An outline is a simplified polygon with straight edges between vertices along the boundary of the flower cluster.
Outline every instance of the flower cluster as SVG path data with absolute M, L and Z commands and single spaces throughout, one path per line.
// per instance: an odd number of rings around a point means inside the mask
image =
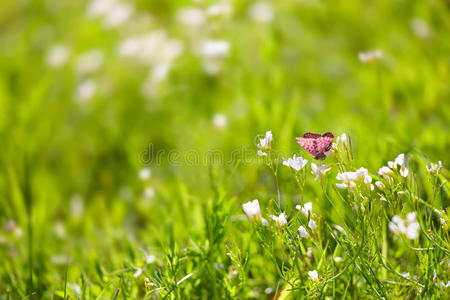
M 407 214 L 407 216 L 406 220 L 403 219 L 397 215 L 394 216 L 389 224 L 389 229 L 396 235 L 403 235 L 407 237 L 409 239 L 413 240 L 418 238 L 419 234 L 420 225 L 419 224 L 416 220 L 416 212 L 412 212 Z
M 379 169 L 378 174 L 382 176 L 387 180 L 390 180 L 391 176 L 395 175 L 395 174 L 398 170 L 400 174 L 403 177 L 407 177 L 409 173 L 409 171 L 407 167 L 406 166 L 405 156 L 403 153 L 398 155 L 394 161 L 390 161 L 388 162 L 388 166 L 384 166 Z
M 368 170 L 365 168 L 361 167 L 361 168 L 354 172 L 348 172 L 338 173 L 336 179 L 340 181 L 341 181 L 341 183 L 337 183 L 336 186 L 341 189 L 345 189 L 349 188 L 351 189 L 356 187 L 358 182 L 359 183 L 364 183 L 368 188 L 369 189 L 373 191 L 374 187 L 372 183 L 372 177 L 368 174 Z
M 425 167 L 428 173 L 432 175 L 438 177 L 442 169 L 442 161 L 438 161 L 438 163 L 436 164 L 430 163 L 430 165 Z
M 382 54 L 381 50 L 375 50 L 371 51 L 363 52 L 358 53 L 358 57 L 359 59 L 363 64 L 367 64 L 377 60 L 381 59 L 382 55 Z
M 294 158 L 288 158 L 287 160 L 283 161 L 283 165 L 284 165 L 293 169 L 297 172 L 304 168 L 308 162 L 308 160 L 307 160 L 302 157 L 296 157 L 295 153 L 293 157 Z
M 258 155 L 261 156 L 266 156 L 267 154 L 267 152 L 266 151 L 271 149 L 272 137 L 272 133 L 271 131 L 267 131 L 264 138 L 260 139 L 260 140 L 257 146 L 259 150 L 257 152 Z

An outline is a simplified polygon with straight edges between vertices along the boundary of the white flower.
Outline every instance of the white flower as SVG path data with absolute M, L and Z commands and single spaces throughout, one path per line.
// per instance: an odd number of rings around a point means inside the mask
M 213 116 L 213 123 L 215 127 L 219 129 L 223 129 L 227 127 L 228 122 L 227 117 L 223 114 L 218 113 Z
M 261 222 L 263 226 L 268 226 L 268 222 L 267 219 L 263 218 L 261 218 Z
M 78 86 L 77 93 L 77 99 L 81 102 L 85 102 L 92 98 L 94 95 L 97 89 L 97 87 L 96 83 L 92 80 L 85 80 Z
M 184 25 L 193 28 L 197 28 L 203 25 L 206 21 L 206 16 L 203 10 L 196 8 L 190 7 L 186 7 L 181 9 L 177 12 L 177 20 Z
M 334 257 L 334 261 L 337 262 L 341 262 L 345 260 L 341 257 Z
M 70 199 L 69 205 L 72 216 L 77 219 L 81 217 L 83 213 L 84 209 L 84 200 L 82 196 L 77 194 L 74 194 Z
M 297 204 L 296 209 L 300 211 L 307 218 L 310 213 L 312 216 L 312 202 L 308 202 L 303 205 L 304 206 L 298 205 Z
M 385 166 L 384 166 L 379 169 L 378 174 L 382 176 L 390 176 L 394 174 L 394 173 L 389 167 Z
M 146 187 L 144 190 L 143 194 L 143 198 L 146 200 L 152 199 L 155 195 L 155 191 L 154 189 L 150 187 Z
M 406 221 L 404 220 L 400 217 L 396 215 L 392 218 L 392 220 L 389 224 L 389 228 L 394 234 L 399 235 L 404 235 L 409 239 L 413 240 L 418 238 L 420 226 L 418 222 L 416 220 L 416 214 L 417 213 L 413 212 L 407 215 L 407 219 Z
M 308 276 L 312 279 L 310 280 L 317 281 L 318 279 L 318 272 L 315 270 L 311 270 L 313 271 L 308 271 Z
M 207 11 L 207 15 L 210 16 L 222 16 L 226 17 L 231 15 L 233 12 L 233 8 L 231 4 L 227 1 L 223 1 L 223 2 L 216 3 L 208 7 Z
M 344 234 L 347 235 L 347 234 L 344 228 L 339 225 L 335 224 L 334 223 L 333 227 Z
M 98 49 L 94 49 L 83 53 L 78 57 L 76 64 L 76 69 L 77 73 L 81 74 L 90 73 L 97 71 L 102 65 L 104 60 L 104 56 L 102 51 Z
M 283 160 L 283 165 L 287 166 L 292 168 L 298 172 L 299 171 L 304 167 L 305 167 L 308 161 L 302 157 L 296 157 L 295 153 L 293 157 L 294 158 L 288 158 L 288 160 L 284 161 Z
M 139 172 L 139 178 L 142 180 L 148 180 L 146 179 L 150 178 L 151 174 L 151 169 L 149 168 L 142 168 Z
M 142 268 L 137 268 L 134 274 L 133 273 L 133 277 L 137 278 L 138 277 L 143 273 L 143 272 Z
M 245 213 L 251 221 L 254 221 L 260 218 L 261 218 L 261 213 L 260 209 L 259 202 L 256 198 L 255 200 L 251 201 L 248 202 L 243 204 L 243 209 Z
M 134 11 L 134 6 L 129 3 L 118 3 L 112 7 L 103 17 L 103 24 L 105 28 L 112 28 L 117 27 L 129 20 L 132 15 Z
M 301 225 L 298 229 L 300 237 L 305 238 L 308 236 L 308 233 L 306 229 L 302 226 Z
M 443 166 L 442 165 L 442 161 L 438 161 L 438 163 L 436 164 L 430 163 L 430 166 L 426 165 L 425 167 L 428 173 L 429 173 L 434 176 L 439 176 L 440 173 Z
M 230 44 L 226 41 L 222 40 L 205 40 L 201 45 L 200 50 L 200 54 L 205 57 L 208 58 L 225 58 L 228 54 L 230 48 Z
M 271 215 L 271 217 L 276 223 L 278 227 L 282 227 L 287 224 L 287 221 L 285 213 L 281 213 L 278 217 L 274 215 Z
M 376 181 L 375 184 L 377 187 L 377 188 L 381 190 L 385 188 L 385 185 L 380 181 Z
M 313 231 L 317 230 L 316 229 L 316 224 L 314 220 L 313 219 L 309 219 L 311 220 L 308 222 L 308 227 Z
M 258 151 L 258 155 L 263 156 L 267 155 L 268 154 L 263 151 L 271 148 L 272 137 L 272 133 L 271 131 L 267 131 L 264 138 L 262 138 L 257 146 L 259 150 Z
M 441 289 L 446 288 L 450 286 L 450 281 L 449 281 L 446 283 L 445 283 L 442 281 L 440 281 L 440 287 Z
M 274 16 L 274 14 L 272 6 L 266 3 L 262 2 L 259 2 L 254 4 L 249 8 L 248 13 L 249 15 L 254 21 L 262 23 L 267 23 L 272 21 Z
M 65 65 L 70 55 L 70 48 L 65 45 L 54 45 L 47 53 L 45 59 L 46 64 L 51 67 L 56 68 L 57 68 L 61 67 Z
M 358 53 L 358 57 L 360 61 L 364 64 L 370 63 L 370 62 L 378 60 L 382 57 L 382 53 L 381 50 L 375 50 L 371 51 L 363 52 Z
M 429 37 L 431 31 L 429 26 L 427 22 L 422 19 L 416 18 L 414 18 L 411 22 L 411 26 L 414 33 L 417 37 L 424 39 Z
M 339 145 L 341 143 L 346 146 L 348 145 L 348 138 L 346 134 L 347 133 L 345 133 L 341 134 L 341 135 L 337 137 L 336 141 L 336 145 Z
M 315 179 L 316 181 L 318 178 L 322 178 L 325 174 L 327 172 L 331 170 L 331 167 L 326 165 L 316 166 L 316 164 L 315 163 L 311 163 L 312 174 L 316 176 Z

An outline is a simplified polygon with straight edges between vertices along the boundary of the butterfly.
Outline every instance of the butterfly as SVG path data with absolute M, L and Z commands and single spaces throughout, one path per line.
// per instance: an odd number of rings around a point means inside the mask
M 306 133 L 301 137 L 297 137 L 296 140 L 299 145 L 308 152 L 313 155 L 316 160 L 324 160 L 326 157 L 325 152 L 330 150 L 333 142 L 334 136 L 331 132 L 329 132 L 322 134 Z

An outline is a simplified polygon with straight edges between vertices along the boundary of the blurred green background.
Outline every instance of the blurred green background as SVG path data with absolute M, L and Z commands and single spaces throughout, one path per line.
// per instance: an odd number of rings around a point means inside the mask
M 344 1 L 293 0 L 275 1 L 195 1 L 167 0 L 113 1 L 3 0 L 0 6 L 0 139 L 1 143 L 0 212 L 0 293 L 23 298 L 29 286 L 29 263 L 33 261 L 34 288 L 43 298 L 64 289 L 66 261 L 70 256 L 69 281 L 80 283 L 81 277 L 98 283 L 92 294 L 99 294 L 102 289 L 116 290 L 98 278 L 101 273 L 127 268 L 129 275 L 134 273 L 132 266 L 163 257 L 162 245 L 171 236 L 181 248 L 202 238 L 208 204 L 220 188 L 231 200 L 228 204 L 233 215 L 240 215 L 242 202 L 273 197 L 275 188 L 270 172 L 264 169 L 256 154 L 256 136 L 272 129 L 276 149 L 286 156 L 300 152 L 294 138 L 308 132 L 348 133 L 352 139 L 357 164 L 375 173 L 381 165 L 402 152 L 419 154 L 432 161 L 441 160 L 448 167 L 450 103 L 449 83 L 450 43 L 449 2 L 436 0 Z M 297 197 L 288 170 L 280 173 L 280 186 L 286 204 Z M 216 151 L 229 164 L 189 163 L 191 157 L 208 162 L 208 151 Z M 364 63 L 358 57 L 359 53 L 378 49 L 383 53 L 380 59 Z M 159 165 L 155 160 L 148 164 L 142 159 L 148 149 L 161 153 Z M 31 215 L 32 236 L 29 233 L 27 208 Z M 135 279 L 140 290 L 144 289 L 142 279 Z

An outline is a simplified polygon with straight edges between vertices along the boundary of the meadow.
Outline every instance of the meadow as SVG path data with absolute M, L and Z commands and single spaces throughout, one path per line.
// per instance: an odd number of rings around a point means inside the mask
M 285 0 L 281 1 L 217 0 L 95 0 L 69 1 L 47 0 L 2 0 L 0 10 L 0 300 L 13 299 L 450 299 L 449 179 L 450 65 L 450 7 L 447 1 L 386 0 L 364 1 Z M 322 134 L 330 131 L 334 137 L 323 152 L 324 160 L 317 160 L 295 140 L 308 132 Z

